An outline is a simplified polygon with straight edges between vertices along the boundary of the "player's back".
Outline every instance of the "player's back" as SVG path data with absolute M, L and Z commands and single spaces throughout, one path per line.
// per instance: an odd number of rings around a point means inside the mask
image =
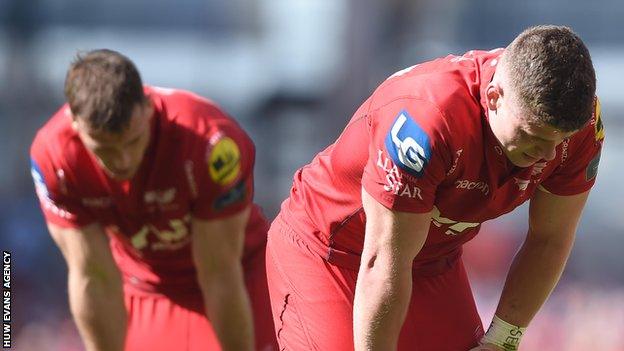
M 486 58 L 490 59 L 499 53 L 478 53 L 475 59 L 470 52 L 467 56 L 450 56 L 414 66 L 398 72 L 381 84 L 371 96 L 361 105 L 336 141 L 316 156 L 311 163 L 298 170 L 295 174 L 290 197 L 282 205 L 281 215 L 300 235 L 307 236 L 306 241 L 321 255 L 331 260 L 338 260 L 351 267 L 355 261 L 353 257 L 342 260 L 338 256 L 359 256 L 363 243 L 365 220 L 361 199 L 362 181 L 371 164 L 382 169 L 392 165 L 381 150 L 372 142 L 373 134 L 390 132 L 390 124 L 396 115 L 386 116 L 379 111 L 389 105 L 400 104 L 411 106 L 413 102 L 425 105 L 435 113 L 427 117 L 427 132 L 439 136 L 435 142 L 446 144 L 437 148 L 442 168 L 451 169 L 454 157 L 451 144 L 475 143 L 479 146 L 483 137 L 481 129 L 480 78 L 479 66 Z M 413 198 L 421 196 L 419 187 L 404 187 L 397 193 L 398 188 L 389 189 L 387 196 Z M 393 180 L 388 178 L 380 182 L 379 187 L 391 187 Z M 448 135 L 456 131 L 462 131 L 453 137 L 457 140 L 449 141 Z M 392 171 L 387 169 L 388 176 L 392 178 Z

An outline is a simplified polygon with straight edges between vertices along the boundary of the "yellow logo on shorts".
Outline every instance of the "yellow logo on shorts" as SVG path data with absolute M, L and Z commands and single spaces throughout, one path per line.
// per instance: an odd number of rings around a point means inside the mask
M 216 143 L 210 152 L 208 160 L 208 166 L 211 179 L 221 185 L 227 185 L 234 181 L 238 176 L 240 172 L 240 151 L 235 141 L 228 137 L 224 137 Z
M 594 116 L 595 120 L 594 124 L 595 132 L 595 137 L 596 141 L 598 141 L 603 140 L 605 136 L 604 127 L 603 123 L 601 119 L 601 107 L 600 102 L 597 97 L 595 100 L 595 109 Z

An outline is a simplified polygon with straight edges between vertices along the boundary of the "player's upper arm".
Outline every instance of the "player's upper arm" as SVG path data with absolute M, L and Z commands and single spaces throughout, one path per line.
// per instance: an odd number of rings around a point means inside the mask
M 193 216 L 207 221 L 230 217 L 239 213 L 249 206 L 253 201 L 254 184 L 253 171 L 255 156 L 255 146 L 246 133 L 237 125 L 233 122 L 220 124 L 213 132 L 212 136 L 207 136 L 199 150 L 204 149 L 200 153 L 201 158 L 196 161 L 203 165 L 197 168 L 197 187 L 198 195 L 193 205 Z
M 53 239 L 61 251 L 71 272 L 83 275 L 105 279 L 110 279 L 117 277 L 118 271 L 112 255 L 107 237 L 102 227 L 98 223 L 79 228 L 64 228 L 48 222 L 48 229 Z
M 193 258 L 197 269 L 201 276 L 210 276 L 202 273 L 220 272 L 231 265 L 240 262 L 242 256 L 245 237 L 245 232 L 250 212 L 250 206 L 231 216 L 214 219 L 206 220 L 194 217 L 192 220 L 192 248 Z
M 595 111 L 590 122 L 586 126 L 571 137 L 563 142 L 562 145 L 560 164 L 548 178 L 543 180 L 539 187 L 553 194 L 562 195 L 571 195 L 580 194 L 589 190 L 595 183 L 599 165 L 602 147 L 604 142 L 605 134 L 605 129 L 602 121 L 600 103 L 597 97 L 595 100 Z
M 541 190 L 537 190 L 534 194 L 530 201 L 529 214 L 529 239 L 550 240 L 556 239 L 569 240 L 573 240 L 574 235 L 583 209 L 589 194 L 589 190 L 578 195 L 563 196 L 557 195 Z
M 82 204 L 73 191 L 71 185 L 66 176 L 67 170 L 63 169 L 59 154 L 51 152 L 55 145 L 50 142 L 39 134 L 38 134 L 31 147 L 31 174 L 33 178 L 36 193 L 38 197 L 43 214 L 47 223 L 51 223 L 63 228 L 67 227 L 78 228 L 84 227 L 96 221 L 94 217 Z
M 437 187 L 444 179 L 452 159 L 447 142 L 449 138 L 444 136 L 448 133 L 444 117 L 434 104 L 422 99 L 414 98 L 402 98 L 390 102 L 370 111 L 367 116 L 369 120 L 368 160 L 362 175 L 362 186 L 370 196 L 388 209 L 404 212 L 421 213 L 429 213 L 433 207 Z
M 431 219 L 431 213 L 418 213 L 400 212 L 388 209 L 377 201 L 363 189 L 362 194 L 362 201 L 366 216 L 366 231 L 363 254 L 362 253 L 363 264 L 372 264 L 371 260 L 383 259 L 404 268 L 411 268 L 413 260 L 421 249 L 427 237 Z

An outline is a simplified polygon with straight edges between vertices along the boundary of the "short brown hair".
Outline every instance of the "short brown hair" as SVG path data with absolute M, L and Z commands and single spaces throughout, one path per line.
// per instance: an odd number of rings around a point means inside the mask
M 596 82 L 595 73 L 588 49 L 577 35 L 569 27 L 548 25 L 531 27 L 522 32 L 507 48 L 503 56 L 503 60 L 510 83 L 514 88 L 523 106 L 536 119 L 562 131 L 569 132 L 582 128 L 592 116 Z
M 117 52 L 106 49 L 100 49 L 77 55 L 76 59 L 72 62 L 67 73 L 64 91 L 68 102 L 74 116 L 86 120 L 90 127 L 99 130 L 110 132 L 119 132 L 128 126 L 130 118 L 137 103 L 145 101 L 141 77 L 133 62 L 125 56 Z

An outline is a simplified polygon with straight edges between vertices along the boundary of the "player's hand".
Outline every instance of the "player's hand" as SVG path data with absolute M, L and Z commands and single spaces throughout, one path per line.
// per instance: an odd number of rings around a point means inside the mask
M 488 344 L 481 345 L 471 349 L 468 351 L 503 351 L 505 350 L 493 344 L 487 343 Z

